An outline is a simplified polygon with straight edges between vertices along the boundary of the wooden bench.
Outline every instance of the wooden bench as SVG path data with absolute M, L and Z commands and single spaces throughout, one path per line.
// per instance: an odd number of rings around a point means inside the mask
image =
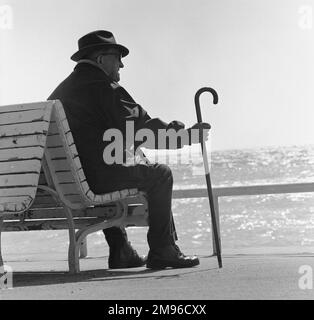
M 94 194 L 87 183 L 65 114 L 63 107 L 59 100 L 19 105 L 13 105 L 0 107 L 0 266 L 4 265 L 1 254 L 1 231 L 23 231 L 69 229 L 69 247 L 68 254 L 69 272 L 74 273 L 79 273 L 79 254 L 81 245 L 88 234 L 114 226 L 126 227 L 131 226 L 147 226 L 148 209 L 145 195 L 136 189 L 128 189 L 100 195 Z

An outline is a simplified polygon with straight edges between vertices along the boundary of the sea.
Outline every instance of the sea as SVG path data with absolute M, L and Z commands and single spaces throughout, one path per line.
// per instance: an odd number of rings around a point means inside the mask
M 219 199 L 222 254 L 235 254 L 310 253 L 314 252 L 314 192 L 302 193 L 225 197 Z M 224 150 L 207 152 L 210 169 L 210 174 L 213 187 L 261 185 L 310 182 L 314 182 L 314 144 L 304 146 L 283 146 L 246 149 Z M 173 212 L 179 239 L 178 243 L 182 251 L 211 255 L 212 251 L 212 238 L 209 203 L 208 198 L 187 198 L 183 199 L 173 199 L 172 204 Z M 68 242 L 68 232 L 62 231 L 7 232 L 2 234 L 2 245 L 4 259 L 36 259 L 48 257 L 53 254 L 66 259 Z M 172 168 L 174 179 L 174 189 L 187 189 L 206 188 L 203 159 L 200 149 L 179 152 L 175 151 L 164 152 L 147 155 L 150 160 L 168 164 Z M 100 231 L 88 236 L 88 256 L 93 257 L 108 257 L 108 249 L 103 233 Z M 147 253 L 148 248 L 146 238 L 147 228 L 128 228 L 129 239 L 135 248 L 141 253 Z

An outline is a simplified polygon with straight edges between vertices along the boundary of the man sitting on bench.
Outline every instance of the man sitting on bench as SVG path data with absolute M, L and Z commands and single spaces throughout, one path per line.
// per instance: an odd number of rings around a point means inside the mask
M 128 268 L 142 266 L 146 264 L 147 268 L 160 269 L 168 267 L 179 268 L 197 266 L 200 260 L 195 256 L 185 256 L 175 243 L 177 239 L 171 207 L 173 179 L 171 169 L 166 165 L 145 163 L 129 165 L 113 163 L 109 165 L 104 158 L 104 150 L 109 143 L 103 140 L 105 130 L 115 128 L 122 132 L 124 140 L 129 139 L 126 135 L 126 121 L 133 121 L 135 132 L 143 128 L 152 130 L 156 136 L 159 129 L 173 129 L 177 131 L 184 128 L 184 124 L 178 121 L 173 121 L 168 124 L 157 118 L 151 119 L 145 110 L 133 100 L 126 90 L 118 84 L 120 79 L 119 70 L 123 65 L 121 58 L 126 56 L 129 52 L 128 48 L 116 43 L 113 33 L 106 31 L 94 31 L 80 38 L 78 42 L 79 50 L 70 58 L 77 62 L 73 72 L 58 86 L 50 96 L 49 100 L 59 99 L 63 104 L 66 114 L 87 180 L 92 191 L 97 195 L 124 189 L 135 188 L 147 194 L 149 217 L 149 227 L 147 238 L 150 250 L 147 256 L 139 256 L 128 241 L 125 229 L 114 227 L 103 230 L 109 246 L 109 268 Z M 191 127 L 200 129 L 206 140 L 211 125 L 202 123 Z

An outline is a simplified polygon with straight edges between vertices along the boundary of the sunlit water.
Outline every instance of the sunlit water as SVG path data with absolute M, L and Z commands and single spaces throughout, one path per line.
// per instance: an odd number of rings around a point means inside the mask
M 301 194 L 289 194 L 229 197 L 220 199 L 220 215 L 222 246 L 224 252 L 243 252 L 254 251 L 272 252 L 276 247 L 280 251 L 288 251 L 313 252 L 314 248 L 314 193 L 303 193 Z M 214 186 L 254 185 L 261 184 L 303 182 L 314 182 L 314 146 L 298 146 L 294 147 L 277 147 L 248 150 L 215 151 L 210 155 L 211 163 L 211 177 Z M 195 252 L 207 250 L 211 253 L 211 236 L 208 198 L 203 198 L 173 200 L 173 208 L 179 240 L 180 247 L 190 249 Z M 3 246 L 4 256 L 27 255 L 31 256 L 55 253 L 65 256 L 67 251 L 68 236 L 66 231 L 58 231 L 3 233 Z M 206 188 L 202 158 L 199 153 L 194 153 L 190 158 L 190 163 L 181 159 L 184 164 L 176 164 L 170 161 L 170 165 L 173 170 L 175 182 L 174 189 L 189 188 Z M 88 236 L 89 255 L 107 255 L 108 251 L 102 231 Z M 147 250 L 146 237 L 147 228 L 129 228 L 128 232 L 130 240 L 138 250 L 143 252 Z M 167 161 L 164 157 L 160 156 L 158 161 Z

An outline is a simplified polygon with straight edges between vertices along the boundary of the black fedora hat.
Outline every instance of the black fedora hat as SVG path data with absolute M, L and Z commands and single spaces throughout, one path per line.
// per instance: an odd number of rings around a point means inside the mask
M 129 50 L 124 46 L 116 43 L 116 41 L 112 33 L 108 31 L 102 30 L 98 30 L 89 33 L 85 35 L 78 40 L 78 44 L 79 50 L 71 56 L 71 60 L 77 61 L 84 57 L 87 54 L 97 49 L 102 48 L 111 48 L 109 47 L 117 48 L 121 52 L 122 58 L 129 54 Z

